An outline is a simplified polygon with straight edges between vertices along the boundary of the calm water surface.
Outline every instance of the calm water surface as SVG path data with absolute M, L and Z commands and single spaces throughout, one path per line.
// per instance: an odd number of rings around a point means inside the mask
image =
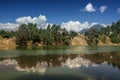
M 38 50 L 16 50 L 4 51 L 0 51 L 0 80 L 120 80 L 120 47 L 109 47 L 105 46 L 107 47 L 58 47 L 60 48 L 55 47 L 49 48 L 51 47 L 44 47 Z

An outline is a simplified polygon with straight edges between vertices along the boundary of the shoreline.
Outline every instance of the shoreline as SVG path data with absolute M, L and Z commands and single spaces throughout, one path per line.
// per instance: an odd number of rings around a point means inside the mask
M 15 50 L 17 48 L 16 39 L 14 38 L 8 38 L 10 39 L 4 38 L 0 38 L 0 50 Z M 81 46 L 81 47 L 84 46 L 89 46 L 85 40 L 83 36 L 82 35 L 82 39 L 79 35 L 79 37 L 76 37 L 71 40 L 71 45 L 68 45 L 72 47 Z M 108 43 L 100 43 L 102 42 L 98 43 L 97 47 L 98 45 L 98 47 L 107 46 L 120 46 L 120 42 L 119 44 L 111 43 L 112 42 Z M 46 45 L 38 44 L 37 48 L 40 49 L 38 48 L 44 47 L 48 47 Z M 54 46 L 57 47 L 55 46 L 61 47 L 59 46 L 63 47 L 62 46 L 64 47 L 66 45 L 52 45 L 50 46 Z M 32 49 L 32 46 L 30 45 L 27 46 L 28 49 Z

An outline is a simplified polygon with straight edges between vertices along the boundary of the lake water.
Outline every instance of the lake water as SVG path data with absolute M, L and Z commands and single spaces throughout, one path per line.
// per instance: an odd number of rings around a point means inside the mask
M 116 47 L 108 46 L 110 47 L 105 46 L 107 47 L 43 47 L 38 50 L 16 50 L 0 51 L 0 80 L 120 80 L 120 47 Z

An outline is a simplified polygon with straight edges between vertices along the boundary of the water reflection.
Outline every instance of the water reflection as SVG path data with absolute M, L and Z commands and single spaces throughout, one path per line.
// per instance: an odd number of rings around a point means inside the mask
M 67 67 L 71 69 L 78 68 L 82 67 L 80 66 L 88 67 L 90 66 L 97 67 L 101 64 L 105 64 L 104 63 L 108 65 L 113 65 L 111 66 L 116 67 L 120 69 L 120 53 L 112 52 L 110 53 L 103 53 L 87 54 L 73 54 L 57 55 L 41 55 L 37 56 L 31 55 L 23 55 L 16 57 L 4 57 L 0 58 L 0 65 L 4 65 L 8 66 L 11 65 L 15 65 L 15 69 L 19 71 L 28 72 L 37 72 L 43 74 L 45 73 L 47 68 L 52 67 Z

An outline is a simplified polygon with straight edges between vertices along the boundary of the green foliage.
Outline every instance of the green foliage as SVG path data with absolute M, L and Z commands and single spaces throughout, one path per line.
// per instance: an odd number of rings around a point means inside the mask
M 70 35 L 72 39 L 73 38 L 78 35 L 78 33 L 73 31 L 70 31 Z
M 59 25 L 54 25 L 56 24 L 51 25 L 47 25 L 49 26 L 45 29 L 38 29 L 36 24 L 29 23 L 28 25 L 24 24 L 20 25 L 19 29 L 17 30 L 19 31 L 8 31 L 0 30 L 0 36 L 2 36 L 4 38 L 9 38 L 16 37 L 16 42 L 18 46 L 22 48 L 26 48 L 29 41 L 32 42 L 32 46 L 35 47 L 40 43 L 44 45 L 50 46 L 51 45 L 70 45 L 70 43 L 71 39 L 78 35 L 79 34 L 73 31 L 68 32 L 65 28 L 63 29 L 61 29 Z M 90 30 L 86 32 L 85 35 L 87 37 L 87 41 L 90 46 L 93 46 L 98 44 L 99 40 L 99 36 L 102 36 L 101 39 L 102 42 L 106 43 L 106 37 L 109 37 L 113 43 L 120 43 L 120 21 L 117 22 L 112 24 L 112 25 L 105 27 L 98 31 L 97 29 L 88 29 Z
M 42 29 L 39 31 L 40 37 L 40 41 L 44 43 L 43 44 L 48 46 L 51 45 L 69 45 L 70 43 L 70 38 L 67 37 L 70 37 L 69 33 L 65 30 L 67 29 L 60 29 L 60 26 L 59 25 L 55 25 L 55 24 L 51 26 L 49 24 L 47 28 L 48 29 Z
M 21 24 L 18 30 L 16 37 L 16 42 L 18 46 L 18 47 L 22 48 L 26 48 L 27 46 L 28 37 L 27 30 L 27 25 L 26 24 L 22 24 L 22 26 Z
M 41 36 L 41 42 L 42 40 L 43 44 L 49 46 L 47 45 L 52 45 L 53 43 L 54 38 L 53 37 L 52 32 L 46 29 L 42 29 L 41 32 L 40 36 L 41 34 L 40 38 Z
M 32 41 L 32 45 L 33 47 L 37 46 L 37 42 L 39 42 L 39 36 L 40 38 L 39 33 L 39 29 L 38 29 L 36 24 L 29 23 L 27 26 L 27 30 L 26 28 L 27 34 L 27 39 L 30 41 Z
M 19 47 L 24 48 L 28 47 L 27 46 L 28 41 L 32 41 L 32 45 L 33 47 L 37 46 L 38 43 L 42 43 L 44 45 L 48 45 L 46 46 L 53 45 L 69 45 L 70 43 L 70 38 L 71 40 L 70 36 L 71 38 L 69 31 L 68 33 L 66 29 L 61 29 L 59 25 L 55 25 L 55 24 L 51 26 L 49 24 L 47 28 L 48 29 L 41 29 L 39 30 L 36 26 L 36 24 L 33 24 L 29 23 L 28 25 L 24 24 L 21 25 L 18 30 L 16 37 L 16 41 Z M 73 33 L 72 32 L 72 36 L 74 36 L 77 34 Z
M 63 43 L 63 45 L 69 45 L 70 43 L 70 39 L 66 37 L 67 38 L 64 38 L 62 39 Z
M 99 34 L 97 29 L 90 28 L 92 29 L 88 29 L 90 30 L 86 32 L 85 35 L 86 37 L 87 35 L 87 43 L 91 46 L 96 46 L 98 44 L 98 40 Z
M 10 38 L 15 37 L 16 33 L 15 31 L 10 31 L 0 30 L 0 36 L 2 36 L 4 38 Z
M 119 43 L 120 41 L 120 37 L 116 36 L 112 34 L 110 37 L 111 37 L 111 41 L 114 43 Z
M 100 35 L 105 35 L 109 37 L 110 37 L 111 41 L 114 43 L 119 43 L 120 41 L 120 21 L 115 22 L 117 23 L 112 23 L 112 25 L 110 26 L 105 27 L 107 28 L 102 28 L 100 31 Z
M 18 45 L 18 46 L 22 48 L 22 47 L 25 48 L 27 47 L 27 43 L 28 41 L 32 41 L 32 47 L 38 46 L 37 45 L 37 43 L 39 40 L 40 35 L 39 37 L 39 31 L 36 25 L 36 24 L 29 23 L 28 25 L 24 24 L 21 25 L 18 30 L 16 37 L 16 41 Z

